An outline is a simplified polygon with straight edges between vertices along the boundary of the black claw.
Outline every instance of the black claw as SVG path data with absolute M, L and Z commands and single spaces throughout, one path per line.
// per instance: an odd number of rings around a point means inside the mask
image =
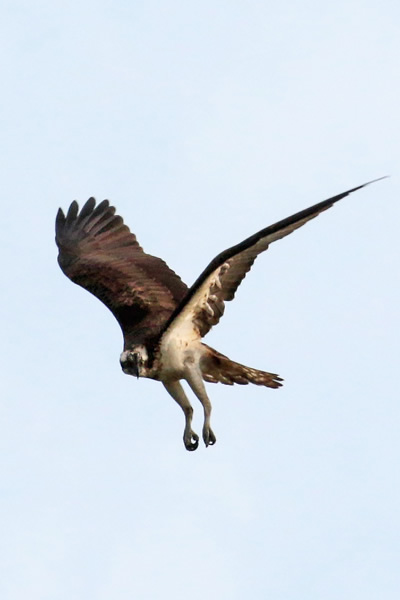
M 198 443 L 196 443 L 194 444 L 186 445 L 186 450 L 191 451 L 195 451 L 198 447 Z
M 194 432 L 190 432 L 192 433 L 187 441 L 184 437 L 184 442 L 185 448 L 189 451 L 193 451 L 197 449 L 199 444 L 199 437 Z M 193 442 L 191 441 L 194 440 Z
M 210 429 L 208 429 L 203 431 L 203 439 L 206 447 L 208 447 L 210 445 L 214 445 L 216 442 L 216 438 L 212 430 Z

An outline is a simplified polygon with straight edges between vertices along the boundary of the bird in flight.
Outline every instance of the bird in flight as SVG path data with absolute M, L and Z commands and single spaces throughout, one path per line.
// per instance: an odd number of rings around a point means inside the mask
M 136 238 L 106 199 L 96 205 L 95 198 L 89 198 L 80 211 L 77 201 L 72 202 L 66 215 L 59 209 L 56 220 L 56 242 L 59 248 L 58 263 L 67 277 L 93 294 L 107 306 L 116 318 L 122 330 L 124 341 L 120 362 L 123 372 L 132 376 L 150 378 L 162 382 L 167 391 L 183 410 L 185 416 L 184 441 L 185 448 L 190 451 L 198 449 L 199 437 L 192 429 L 193 409 L 180 381 L 185 379 L 203 406 L 204 420 L 202 436 L 206 446 L 215 444 L 216 438 L 210 426 L 211 405 L 204 382 L 245 385 L 249 383 L 276 389 L 282 385 L 282 379 L 276 374 L 251 368 L 237 363 L 200 341 L 219 321 L 224 312 L 225 302 L 233 299 L 237 289 L 259 254 L 267 249 L 271 243 L 288 235 L 350 194 L 378 180 L 374 180 L 332 197 L 261 230 L 238 244 L 218 254 L 209 264 L 190 288 L 159 258 L 145 253 Z

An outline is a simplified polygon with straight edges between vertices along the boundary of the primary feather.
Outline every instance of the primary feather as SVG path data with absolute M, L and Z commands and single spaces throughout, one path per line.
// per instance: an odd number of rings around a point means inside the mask
M 135 236 L 124 223 L 122 217 L 115 215 L 115 209 L 106 199 L 96 207 L 95 198 L 90 198 L 79 213 L 78 203 L 74 201 L 71 205 L 66 216 L 60 208 L 56 220 L 56 241 L 59 248 L 58 262 L 64 273 L 75 283 L 83 287 L 100 299 L 111 311 L 118 321 L 125 335 L 127 345 L 143 338 L 156 336 L 168 318 L 187 292 L 187 287 L 182 281 L 161 259 L 145 253 L 139 244 Z

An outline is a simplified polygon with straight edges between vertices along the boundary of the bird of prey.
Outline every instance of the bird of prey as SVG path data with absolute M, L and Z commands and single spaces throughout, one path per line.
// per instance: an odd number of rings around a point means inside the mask
M 282 379 L 276 374 L 247 367 L 232 360 L 200 341 L 223 316 L 226 301 L 232 300 L 238 287 L 260 253 L 266 250 L 271 243 L 288 235 L 345 197 L 373 182 L 371 181 L 330 198 L 261 230 L 238 244 L 218 254 L 209 264 L 190 288 L 159 258 L 145 253 L 136 238 L 106 199 L 97 205 L 94 198 L 90 198 L 80 211 L 77 201 L 72 202 L 66 215 L 59 209 L 56 220 L 56 240 L 59 250 L 58 263 L 67 277 L 93 294 L 107 306 L 116 318 L 123 332 L 124 345 L 120 360 L 123 372 L 132 376 L 150 378 L 162 382 L 167 391 L 183 410 L 185 416 L 184 445 L 189 452 L 198 449 L 199 437 L 192 429 L 193 409 L 180 382 L 185 379 L 203 406 L 204 420 L 202 436 L 206 446 L 215 444 L 216 438 L 210 426 L 211 404 L 203 382 L 244 385 L 249 383 L 279 389 Z

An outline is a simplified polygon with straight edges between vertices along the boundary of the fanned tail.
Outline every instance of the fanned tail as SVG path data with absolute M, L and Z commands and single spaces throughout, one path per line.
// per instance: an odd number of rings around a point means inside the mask
M 207 345 L 203 344 L 207 349 L 201 360 L 200 365 L 202 371 L 203 379 L 208 382 L 215 383 L 219 382 L 228 385 L 238 384 L 243 385 L 250 383 L 273 388 L 281 388 L 283 379 L 276 374 L 271 373 L 251 368 L 235 362 Z

